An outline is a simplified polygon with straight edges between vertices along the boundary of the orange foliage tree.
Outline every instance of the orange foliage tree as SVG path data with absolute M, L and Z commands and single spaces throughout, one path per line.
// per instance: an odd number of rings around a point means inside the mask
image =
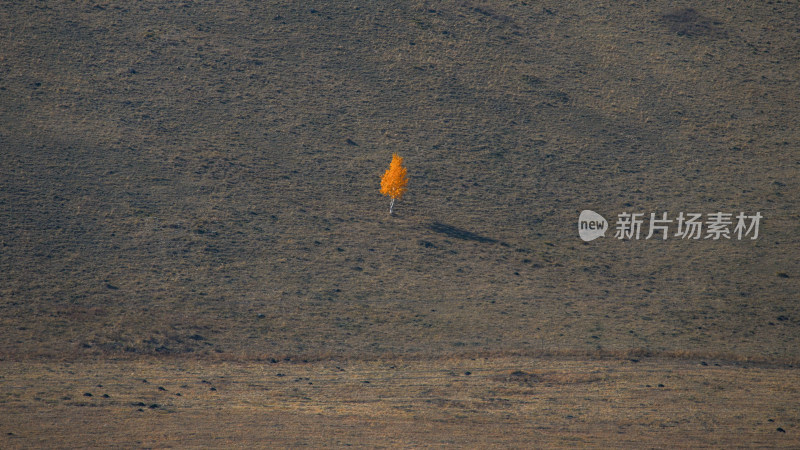
M 406 169 L 403 165 L 403 158 L 394 153 L 389 168 L 384 174 L 381 180 L 381 187 L 380 192 L 384 195 L 391 197 L 390 208 L 390 214 L 392 214 L 394 202 L 402 198 L 407 189 L 408 178 Z

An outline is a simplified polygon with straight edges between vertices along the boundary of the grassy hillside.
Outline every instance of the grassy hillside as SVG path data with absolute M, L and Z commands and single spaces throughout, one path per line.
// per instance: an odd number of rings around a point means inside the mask
M 219 4 L 145 1 L 125 4 L 81 2 L 7 3 L 0 5 L 0 317 L 2 358 L 190 353 L 225 358 L 307 358 L 466 354 L 485 352 L 660 352 L 792 361 L 800 357 L 800 307 L 798 301 L 798 136 L 800 65 L 797 43 L 800 9 L 792 3 L 719 2 L 689 10 L 689 3 L 475 2 L 226 2 Z M 614 240 L 611 236 L 584 244 L 576 234 L 578 213 L 592 208 L 613 222 L 620 212 L 759 212 L 764 216 L 758 240 Z M 405 157 L 410 179 L 409 191 L 392 217 L 377 187 L 394 151 Z

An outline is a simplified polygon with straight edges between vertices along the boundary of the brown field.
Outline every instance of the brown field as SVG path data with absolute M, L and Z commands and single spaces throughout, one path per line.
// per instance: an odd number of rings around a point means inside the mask
M 405 447 L 420 446 L 591 447 L 800 446 L 800 283 L 800 151 L 800 8 L 796 2 L 520 2 L 424 1 L 256 2 L 0 2 L 0 408 L 0 447 Z M 758 239 L 614 239 L 613 228 L 618 213 L 718 213 L 762 214 Z M 404 157 L 410 180 L 408 193 L 388 215 L 389 202 L 377 189 L 394 151 Z M 577 216 L 584 208 L 602 213 L 612 228 L 604 238 L 584 243 L 577 236 Z
M 541 448 L 545 447 L 736 447 L 745 444 L 761 447 L 797 447 L 795 431 L 800 425 L 795 406 L 800 402 L 800 378 L 796 369 L 657 359 L 644 361 L 499 356 L 375 361 L 358 360 L 293 363 L 217 362 L 142 358 L 129 361 L 34 362 L 4 364 L 2 405 L 4 433 L 0 438 L 2 448 L 43 447 L 287 447 L 310 446 L 316 448 L 352 446 L 387 447 L 432 446 Z

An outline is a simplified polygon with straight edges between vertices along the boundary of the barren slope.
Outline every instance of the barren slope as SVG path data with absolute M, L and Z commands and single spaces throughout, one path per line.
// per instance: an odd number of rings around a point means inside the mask
M 297 6 L 294 2 L 228 2 L 216 6 L 174 2 L 94 3 L 4 3 L 0 8 L 0 149 L 0 242 L 0 350 L 6 357 L 194 352 L 263 357 L 458 353 L 482 351 L 616 350 L 717 353 L 743 358 L 797 359 L 800 346 L 798 298 L 798 62 L 796 4 L 721 3 L 691 10 L 671 2 L 631 4 L 441 2 L 434 4 L 376 1 Z M 598 211 L 611 221 L 620 212 L 760 212 L 763 216 L 759 240 L 619 240 L 609 237 L 585 244 L 576 236 L 577 215 L 583 208 Z M 391 218 L 377 185 L 393 151 L 405 156 L 411 180 L 409 193 Z

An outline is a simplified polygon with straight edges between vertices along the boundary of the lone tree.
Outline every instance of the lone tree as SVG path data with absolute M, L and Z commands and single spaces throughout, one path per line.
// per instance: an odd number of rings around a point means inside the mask
M 392 214 L 395 200 L 401 199 L 406 190 L 408 181 L 406 168 L 403 165 L 403 158 L 394 153 L 393 155 L 390 167 L 384 174 L 381 180 L 381 187 L 380 192 L 384 195 L 391 196 L 390 209 L 390 214 Z

